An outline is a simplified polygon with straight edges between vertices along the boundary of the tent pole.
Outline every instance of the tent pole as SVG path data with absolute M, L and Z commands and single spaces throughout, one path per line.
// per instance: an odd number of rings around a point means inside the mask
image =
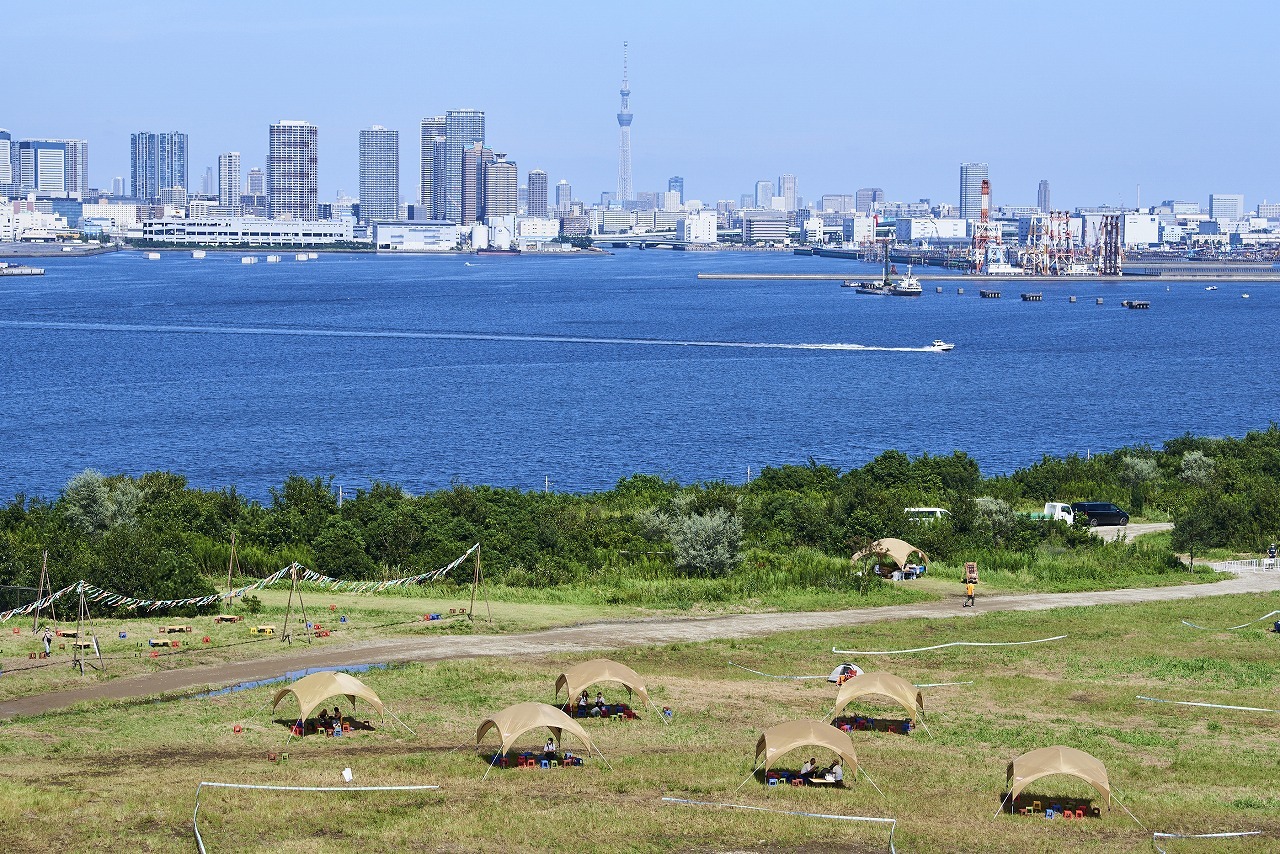
M 1005 805 L 1009 800 L 1012 793 L 1012 786 L 1009 791 L 1001 802 L 997 810 L 992 817 L 993 819 L 1001 813 L 1004 809 Z

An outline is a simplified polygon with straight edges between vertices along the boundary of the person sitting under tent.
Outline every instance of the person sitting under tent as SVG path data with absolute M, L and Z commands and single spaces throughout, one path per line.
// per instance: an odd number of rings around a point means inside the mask
M 333 712 L 333 722 L 335 726 L 340 728 L 342 725 L 342 717 L 339 706 L 335 705 Z
M 816 757 L 812 757 L 803 764 L 800 770 L 800 777 L 806 780 L 813 775 L 816 770 Z
M 591 706 L 589 692 L 587 688 L 583 688 L 580 696 L 577 702 L 577 706 L 581 711 L 581 713 L 586 713 L 586 710 Z
M 600 717 L 605 713 L 607 706 L 602 695 L 602 692 L 598 691 L 596 697 L 594 705 L 590 712 L 591 716 L 596 717 Z
M 328 729 L 331 725 L 327 709 L 323 708 L 322 707 L 317 718 L 317 731 L 322 731 Z
M 544 758 L 548 761 L 556 759 L 556 747 L 554 738 L 549 736 L 543 749 Z
M 840 758 L 838 756 L 824 775 L 835 783 L 843 783 L 843 766 Z

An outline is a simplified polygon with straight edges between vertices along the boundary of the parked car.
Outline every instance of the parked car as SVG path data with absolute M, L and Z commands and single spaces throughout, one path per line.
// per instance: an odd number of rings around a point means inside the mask
M 1080 502 L 1070 505 L 1076 519 L 1086 518 L 1090 527 L 1118 525 L 1123 526 L 1129 524 L 1129 515 L 1115 504 L 1107 502 Z
M 939 520 L 950 515 L 949 511 L 943 508 L 929 507 L 913 507 L 904 509 L 909 521 L 922 522 L 931 522 Z

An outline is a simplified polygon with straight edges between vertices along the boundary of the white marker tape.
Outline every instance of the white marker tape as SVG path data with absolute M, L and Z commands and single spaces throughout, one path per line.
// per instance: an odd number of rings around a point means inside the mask
M 1153 832 L 1152 841 L 1153 846 L 1159 854 L 1168 854 L 1156 841 L 1157 838 L 1172 839 L 1196 839 L 1240 837 L 1261 835 L 1262 831 L 1251 831 L 1247 832 L 1232 832 L 1201 834 L 1184 834 Z
M 1276 710 L 1263 708 L 1247 707 L 1203 703 L 1199 702 L 1179 701 L 1173 701 L 1147 697 L 1139 695 L 1137 699 L 1153 702 L 1198 707 L 1213 708 L 1231 710 L 1237 710 L 1272 713 L 1280 713 L 1280 710 Z
M 959 646 L 968 647 L 998 647 L 1037 644 L 1064 639 L 1068 635 L 1062 635 L 1034 640 L 1017 642 L 954 642 L 919 648 L 883 651 L 855 651 L 832 648 L 832 653 L 839 655 L 886 655 L 914 653 Z
M 896 854 L 894 847 L 894 836 L 897 820 L 892 818 L 870 817 L 828 814 L 818 814 L 799 811 L 779 810 L 756 806 L 698 801 L 680 798 L 662 797 L 663 802 L 695 806 L 705 806 L 763 812 L 775 814 L 835 820 L 890 824 L 889 847 L 890 854 Z
M 1280 614 L 1280 610 L 1275 610 L 1247 623 L 1222 629 L 1215 629 L 1198 625 L 1186 620 L 1180 621 L 1185 625 L 1202 630 L 1219 631 L 1232 631 L 1247 627 Z

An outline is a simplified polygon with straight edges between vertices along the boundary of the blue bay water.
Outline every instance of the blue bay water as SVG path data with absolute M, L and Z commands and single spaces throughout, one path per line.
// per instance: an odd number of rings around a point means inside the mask
M 834 281 L 698 281 L 697 272 L 867 272 L 869 268 L 836 260 L 767 253 L 626 252 L 595 257 L 378 257 L 322 254 L 316 261 L 242 265 L 237 255 L 169 253 L 152 262 L 139 253 L 44 261 L 45 277 L 0 279 L 0 494 L 55 494 L 73 474 L 89 466 L 107 472 L 177 471 L 207 489 L 232 485 L 259 499 L 289 474 L 330 475 L 349 490 L 383 479 L 417 492 L 457 482 L 568 490 L 604 489 L 632 472 L 654 473 L 681 480 L 744 479 L 748 468 L 815 460 L 847 469 L 893 447 L 912 454 L 967 451 L 990 473 L 1007 472 L 1041 457 L 1162 441 L 1186 433 L 1238 436 L 1276 420 L 1280 383 L 1275 345 L 1280 289 L 1269 283 L 1222 283 L 1215 293 L 1198 284 L 1139 278 L 1121 283 L 1002 283 L 1002 300 L 978 299 L 980 281 L 929 283 L 918 300 L 857 295 Z M 952 353 L 698 345 L 851 344 L 889 348 L 921 348 L 937 337 L 958 344 Z M 1122 309 L 1126 298 L 1150 299 L 1149 312 Z M 1019 290 L 1044 291 L 1044 303 L 1022 303 Z

